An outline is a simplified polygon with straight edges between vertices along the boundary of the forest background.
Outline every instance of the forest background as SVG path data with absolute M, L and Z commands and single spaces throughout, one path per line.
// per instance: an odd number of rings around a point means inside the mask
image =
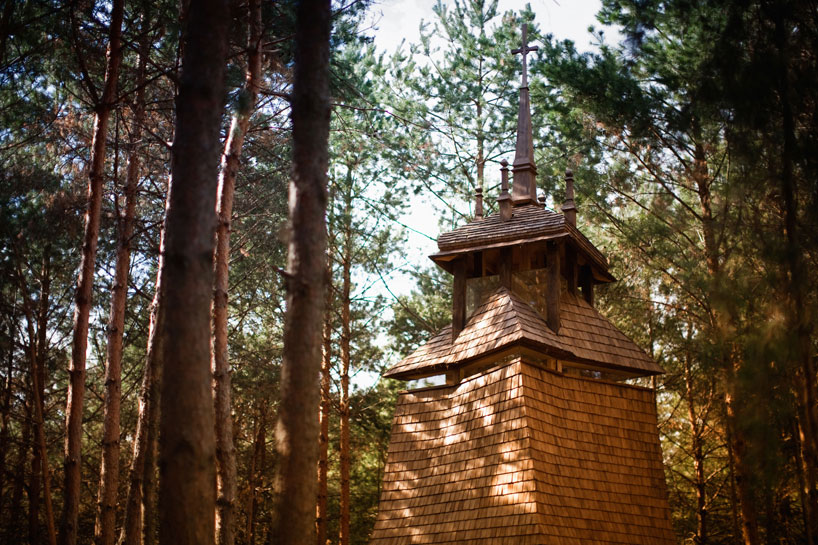
M 418 42 L 386 53 L 372 46 L 371 7 L 367 2 L 336 3 L 332 13 L 327 277 L 330 281 L 324 329 L 318 507 L 318 543 L 365 543 L 373 525 L 396 393 L 406 386 L 391 380 L 351 389 L 356 373 L 376 375 L 450 320 L 449 278 L 427 265 L 411 269 L 412 293 L 390 293 L 390 276 L 407 268 L 405 215 L 420 194 L 438 213 L 444 230 L 471 219 L 474 191 L 481 188 L 491 211 L 498 191 L 498 164 L 512 152 L 521 64 L 512 55 L 523 21 L 540 52 L 532 57 L 530 78 L 539 184 L 553 210 L 563 201 L 563 171 L 575 172 L 580 228 L 607 253 L 618 283 L 599 291 L 599 308 L 668 370 L 654 385 L 674 526 L 680 543 L 814 543 L 818 536 L 818 429 L 816 407 L 816 267 L 818 259 L 818 80 L 818 9 L 813 2 L 789 0 L 603 0 L 590 54 L 552 36 L 529 8 L 502 13 L 493 1 L 439 3 Z M 58 525 L 61 543 L 157 542 L 156 476 L 157 392 L 162 367 L 155 344 L 155 292 L 169 179 L 188 4 L 167 1 L 59 2 L 4 1 L 0 15 L 0 412 L 0 539 L 5 543 L 54 543 Z M 295 3 L 235 0 L 230 15 L 226 108 L 219 113 L 222 138 L 221 162 L 212 333 L 219 490 L 218 543 L 275 543 L 277 453 L 273 431 L 279 410 L 287 252 L 287 191 L 291 170 Z M 97 237 L 84 219 L 87 210 L 98 210 Z

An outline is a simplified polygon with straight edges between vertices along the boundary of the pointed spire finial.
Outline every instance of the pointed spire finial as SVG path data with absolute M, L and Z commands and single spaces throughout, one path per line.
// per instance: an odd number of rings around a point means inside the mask
M 522 87 L 528 88 L 527 75 L 527 55 L 529 52 L 538 51 L 538 46 L 528 46 L 527 37 L 528 26 L 526 22 L 522 26 L 522 43 L 521 48 L 513 49 L 511 54 L 521 54 L 523 67 L 522 78 Z
M 512 50 L 512 54 L 521 54 L 523 62 L 523 78 L 520 93 L 515 159 L 513 165 L 514 182 L 512 193 L 512 200 L 514 205 L 537 204 L 536 191 L 536 167 L 534 162 L 533 141 L 533 134 L 530 110 L 530 101 L 527 76 L 527 53 L 539 50 L 536 46 L 528 46 L 527 24 L 523 24 L 522 31 L 522 47 Z

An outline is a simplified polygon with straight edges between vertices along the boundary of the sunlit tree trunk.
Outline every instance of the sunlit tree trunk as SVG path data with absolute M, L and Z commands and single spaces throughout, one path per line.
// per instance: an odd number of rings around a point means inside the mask
M 141 137 L 144 112 L 145 53 L 141 50 L 137 80 L 137 92 L 134 105 L 125 188 L 125 212 L 119 220 L 117 247 L 107 337 L 102 451 L 97 514 L 95 525 L 95 538 L 98 545 L 114 545 L 118 490 L 119 486 L 121 366 L 127 293 L 131 252 L 140 169 Z
M 204 0 L 191 3 L 185 31 L 185 44 L 176 115 L 165 237 L 165 250 L 157 332 L 163 368 L 159 445 L 159 542 L 163 545 L 214 544 L 216 499 L 214 418 L 210 364 L 210 310 L 212 301 L 216 190 L 218 181 L 219 129 L 224 103 L 224 81 L 230 13 L 228 0 Z
M 295 74 L 292 95 L 292 139 L 294 168 L 289 193 L 290 236 L 287 272 L 287 308 L 284 322 L 280 408 L 275 432 L 278 461 L 276 476 L 277 501 L 275 534 L 280 545 L 298 545 L 315 541 L 316 470 L 318 459 L 319 423 L 317 419 L 320 393 L 321 336 L 325 290 L 326 244 L 325 218 L 327 198 L 328 139 L 330 115 L 329 86 L 329 39 L 331 20 L 329 0 L 304 0 L 297 5 L 295 43 Z
M 112 4 L 104 88 L 99 102 L 96 106 L 89 172 L 88 199 L 83 240 L 81 262 L 75 297 L 75 307 L 69 380 L 66 410 L 66 426 L 64 472 L 64 498 L 60 529 L 60 545 L 76 545 L 77 539 L 81 484 L 81 452 L 83 405 L 85 385 L 87 340 L 98 237 L 105 167 L 107 127 L 110 114 L 115 105 L 120 62 L 122 55 L 120 41 L 125 0 L 114 0 Z
M 158 392 L 155 385 L 156 368 L 157 364 L 154 346 L 159 287 L 158 283 L 161 273 L 157 273 L 157 283 L 150 316 L 147 355 L 144 368 L 139 400 L 139 409 L 132 457 L 129 472 L 127 493 L 124 511 L 124 518 L 119 540 L 123 545 L 136 545 L 140 540 L 142 525 L 143 482 L 150 415 L 158 409 L 158 395 L 151 392 Z M 126 187 L 133 187 L 134 204 L 141 168 L 141 154 L 143 150 L 141 143 L 143 125 L 145 116 L 145 91 L 147 62 L 150 51 L 150 37 L 148 31 L 150 24 L 150 18 L 147 12 L 142 17 L 142 33 L 139 44 L 139 58 L 136 79 L 137 91 L 134 100 L 131 127 L 131 142 L 129 154 Z M 164 231 L 164 226 L 160 238 L 160 254 L 158 270 L 161 271 Z M 121 358 L 121 344 L 119 350 Z
M 218 189 L 215 265 L 215 280 L 212 311 L 213 337 L 212 363 L 214 395 L 218 494 L 216 518 L 216 544 L 221 545 L 233 545 L 235 539 L 236 461 L 231 410 L 231 379 L 228 355 L 228 323 L 227 325 L 231 220 L 236 176 L 239 168 L 242 146 L 246 135 L 260 85 L 262 57 L 261 28 L 262 24 L 260 0 L 250 0 L 248 4 L 248 20 L 249 30 L 247 50 L 248 56 L 244 87 L 232 120 L 221 161 Z

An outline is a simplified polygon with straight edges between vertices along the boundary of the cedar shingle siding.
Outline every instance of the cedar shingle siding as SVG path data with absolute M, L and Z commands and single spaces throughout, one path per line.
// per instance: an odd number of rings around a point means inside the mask
M 371 545 L 447 544 L 452 543 L 491 544 L 638 544 L 673 544 L 652 390 L 632 386 L 570 376 L 546 370 L 518 358 L 487 373 L 468 378 L 456 385 L 402 393 L 396 410 L 384 478 L 378 517 L 371 539 Z

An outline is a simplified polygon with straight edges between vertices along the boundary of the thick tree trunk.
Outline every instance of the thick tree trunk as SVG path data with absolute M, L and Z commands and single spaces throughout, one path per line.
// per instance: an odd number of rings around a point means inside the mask
M 113 0 L 112 7 L 104 89 L 96 111 L 91 152 L 88 191 L 88 206 L 86 214 L 81 263 L 75 297 L 75 307 L 67 403 L 64 469 L 64 498 L 60 529 L 60 545 L 76 545 L 77 538 L 81 483 L 81 446 L 87 339 L 100 217 L 105 166 L 105 155 L 108 120 L 115 103 L 120 61 L 122 55 L 120 41 L 125 0 Z
M 164 545 L 214 544 L 216 502 L 214 416 L 210 366 L 210 309 L 212 300 L 214 233 L 216 225 L 215 202 L 218 177 L 219 127 L 223 110 L 225 70 L 230 13 L 228 0 L 205 0 L 191 4 L 188 15 L 179 95 L 176 104 L 176 120 L 165 237 L 165 259 L 163 267 L 157 335 L 159 339 L 163 369 L 159 442 L 159 542 Z
M 327 285 L 325 301 L 325 312 L 323 330 L 323 342 L 321 372 L 320 425 L 319 446 L 318 481 L 316 516 L 316 523 L 317 545 L 327 545 L 327 512 L 328 478 L 329 423 L 331 408 L 330 390 L 331 382 L 332 350 L 332 315 L 331 311 L 333 295 L 332 282 L 332 247 L 329 243 L 328 250 L 326 272 L 326 281 Z
M 131 241 L 133 236 L 138 185 L 140 173 L 140 155 L 141 126 L 144 116 L 144 93 L 145 67 L 144 52 L 140 52 L 138 88 L 133 115 L 130 149 L 126 177 L 124 215 L 120 218 L 114 278 L 111 300 L 107 339 L 103 432 L 97 517 L 95 524 L 95 538 L 98 545 L 113 545 L 115 540 L 116 511 L 119 480 L 121 376 L 121 363 L 131 248 Z
M 228 299 L 231 220 L 236 176 L 239 167 L 242 147 L 255 105 L 260 83 L 262 56 L 261 25 L 261 0 L 250 0 L 248 4 L 248 61 L 244 86 L 237 110 L 233 117 L 222 157 L 218 188 L 216 245 L 215 262 L 215 281 L 212 312 L 213 338 L 212 364 L 214 396 L 218 495 L 216 518 L 216 544 L 221 545 L 233 545 L 235 541 L 236 461 L 231 410 L 231 379 L 228 355 L 227 307 Z
M 342 260 L 341 329 L 340 349 L 341 353 L 341 388 L 340 411 L 340 466 L 341 486 L 340 509 L 340 545 L 350 545 L 350 431 L 349 386 L 350 361 L 351 319 L 350 313 L 352 249 L 353 240 L 352 225 L 352 184 L 353 180 L 350 173 L 347 180 L 348 184 L 345 196 L 343 253 Z
M 293 149 L 294 170 L 289 193 L 291 234 L 288 252 L 287 303 L 284 327 L 279 418 L 276 428 L 278 459 L 276 486 L 278 497 L 275 530 L 280 545 L 293 545 L 315 542 L 315 509 L 319 427 L 318 416 L 321 352 L 321 331 L 325 291 L 326 241 L 325 218 L 327 199 L 328 138 L 330 115 L 329 90 L 329 38 L 331 19 L 329 0 L 304 0 L 297 6 L 295 43 L 295 73 L 292 97 Z

